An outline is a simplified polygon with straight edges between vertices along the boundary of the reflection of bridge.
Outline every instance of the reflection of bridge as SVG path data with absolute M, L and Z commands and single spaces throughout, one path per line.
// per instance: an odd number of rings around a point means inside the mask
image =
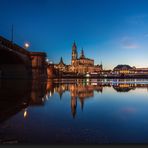
M 6 120 L 12 116 L 19 112 L 23 109 L 27 108 L 29 106 L 40 106 L 44 105 L 44 98 L 46 94 L 46 82 L 44 81 L 45 82 L 38 80 L 33 81 L 31 80 L 25 80 L 18 79 L 20 80 L 0 80 L 0 122 L 2 122 Z
M 2 37 L 0 35 L 0 78 L 23 78 L 27 79 L 30 78 L 47 77 L 46 63 L 45 59 L 46 55 L 45 53 L 37 52 L 30 52 L 23 48 Z

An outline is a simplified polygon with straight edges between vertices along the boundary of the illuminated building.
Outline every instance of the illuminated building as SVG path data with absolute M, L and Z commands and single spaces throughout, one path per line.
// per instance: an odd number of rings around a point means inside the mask
M 80 74 L 95 73 L 100 73 L 102 70 L 102 64 L 98 65 L 94 65 L 94 60 L 92 59 L 86 58 L 84 52 L 83 48 L 81 51 L 81 54 L 79 58 L 78 57 L 77 47 L 75 41 L 72 47 L 72 50 L 71 65 L 66 65 L 63 61 L 62 56 L 60 61 L 59 64 L 55 64 L 55 69 L 57 69 L 61 72 L 68 72 Z
M 148 68 L 138 68 L 134 67 L 136 66 L 132 67 L 128 65 L 117 65 L 113 70 L 114 73 L 117 74 L 125 74 L 132 75 L 132 74 L 136 76 L 137 75 L 147 75 L 148 73 Z
M 112 70 L 117 74 L 127 74 L 131 73 L 131 71 L 133 68 L 131 66 L 127 65 L 118 65 Z

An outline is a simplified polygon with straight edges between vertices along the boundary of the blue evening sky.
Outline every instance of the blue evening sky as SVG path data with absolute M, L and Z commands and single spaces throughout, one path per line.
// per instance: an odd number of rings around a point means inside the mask
M 59 62 L 61 55 L 63 58 L 65 63 L 70 64 L 71 56 L 71 48 L 74 40 L 76 41 L 79 54 L 82 47 L 84 48 L 85 54 L 88 58 L 92 58 L 95 60 L 95 64 L 100 64 L 102 62 L 105 69 L 111 69 L 118 64 L 127 64 L 138 67 L 148 67 L 148 0 L 0 0 L 0 34 L 6 38 L 11 39 L 11 25 L 14 24 L 14 41 L 22 47 L 25 42 L 29 42 L 30 46 L 29 50 L 46 52 L 49 59 L 55 63 Z

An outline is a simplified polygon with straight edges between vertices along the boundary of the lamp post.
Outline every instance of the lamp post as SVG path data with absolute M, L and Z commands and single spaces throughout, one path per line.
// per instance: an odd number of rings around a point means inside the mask
M 24 46 L 25 49 L 28 49 L 30 47 L 29 43 L 25 43 Z

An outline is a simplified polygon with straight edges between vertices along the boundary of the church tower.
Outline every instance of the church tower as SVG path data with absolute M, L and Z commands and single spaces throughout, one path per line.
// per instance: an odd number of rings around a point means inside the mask
M 84 59 L 85 57 L 83 47 L 81 51 L 80 59 Z
M 78 57 L 77 48 L 76 43 L 74 41 L 72 48 L 72 58 L 71 63 L 73 66 Z

